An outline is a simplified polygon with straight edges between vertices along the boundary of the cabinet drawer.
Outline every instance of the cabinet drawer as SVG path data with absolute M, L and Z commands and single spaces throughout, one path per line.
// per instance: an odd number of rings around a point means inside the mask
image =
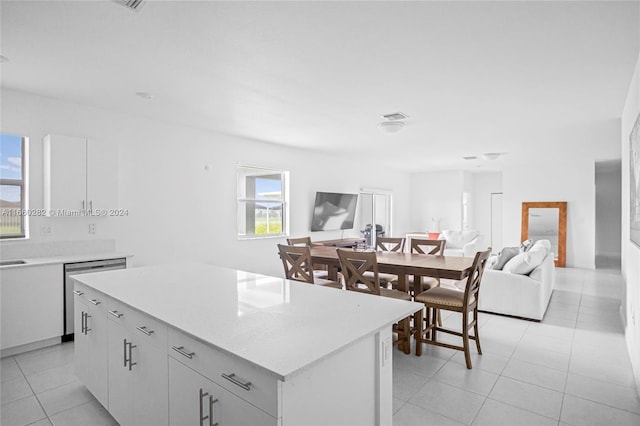
M 225 389 L 277 418 L 278 380 L 267 372 L 239 358 L 229 355 L 210 347 L 179 331 L 169 328 L 168 335 L 168 351 L 170 356 L 183 363 L 216 383 Z
M 93 306 L 96 311 L 102 312 L 106 311 L 108 303 L 109 298 L 105 295 L 86 286 L 76 281 L 74 287 L 74 302 L 79 302 L 87 306 Z
M 161 322 L 123 303 L 116 300 L 110 299 L 108 307 L 108 316 L 110 320 L 118 323 L 138 338 L 163 350 L 166 350 L 167 340 L 167 327 Z

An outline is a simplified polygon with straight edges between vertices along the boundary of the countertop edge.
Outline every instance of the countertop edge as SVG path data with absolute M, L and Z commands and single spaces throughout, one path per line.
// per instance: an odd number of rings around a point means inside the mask
M 111 252 L 107 252 L 103 253 L 88 254 L 72 255 L 53 256 L 41 257 L 26 257 L 14 260 L 24 260 L 25 263 L 9 265 L 0 265 L 0 270 L 9 269 L 55 264 L 76 263 L 100 260 L 107 260 L 121 258 L 131 258 L 135 256 L 129 253 Z M 15 259 L 2 259 L 8 261 Z

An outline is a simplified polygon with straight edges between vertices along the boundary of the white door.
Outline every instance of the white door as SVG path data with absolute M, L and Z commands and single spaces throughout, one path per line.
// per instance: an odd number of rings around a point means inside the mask
M 212 381 L 174 359 L 169 356 L 169 381 L 170 385 L 169 404 L 170 422 L 171 426 L 194 425 L 204 425 L 217 424 L 226 426 L 255 425 L 267 426 L 277 424 L 276 419 L 219 386 Z
M 502 226 L 503 222 L 502 218 L 502 214 L 503 193 L 491 193 L 491 240 L 490 242 L 493 254 L 501 251 L 503 247 Z
M 390 237 L 394 236 L 392 229 L 392 193 L 384 190 L 378 190 L 362 189 L 360 193 L 360 226 L 362 231 L 367 231 L 367 225 L 370 225 L 370 231 L 365 234 L 369 246 L 375 246 L 377 236 Z
M 88 338 L 84 333 L 84 315 L 88 312 L 88 308 L 84 303 L 82 295 L 75 295 L 74 306 L 74 327 L 76 331 L 74 339 L 74 359 L 75 373 L 79 380 L 84 384 L 86 384 L 88 380 Z
M 132 341 L 130 333 L 126 332 L 123 326 L 112 320 L 108 320 L 108 359 L 109 411 L 114 418 L 122 425 L 133 424 L 134 418 L 134 404 L 133 371 L 129 371 L 128 362 L 125 364 L 125 357 L 128 361 L 129 353 L 129 349 L 127 343 Z
M 134 386 L 135 416 L 134 425 L 153 425 L 160 426 L 169 424 L 168 397 L 169 392 L 168 371 L 168 360 L 166 349 L 163 351 L 146 341 L 146 336 L 137 336 L 133 362 L 137 364 L 133 366 L 135 381 Z
M 87 330 L 88 360 L 88 379 L 85 384 L 98 401 L 104 406 L 108 406 L 108 321 L 106 316 L 105 299 L 101 300 L 92 299 L 98 304 L 94 305 L 89 299 L 89 316 L 86 321 Z
M 188 367 L 170 357 L 169 358 L 169 402 L 170 424 L 175 426 L 188 425 L 196 425 L 209 424 L 208 420 L 211 394 L 214 384 L 209 380 Z M 203 419 L 207 417 L 206 421 Z

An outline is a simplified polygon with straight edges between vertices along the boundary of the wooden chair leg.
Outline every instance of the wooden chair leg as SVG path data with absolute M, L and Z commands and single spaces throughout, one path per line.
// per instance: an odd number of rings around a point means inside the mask
M 431 327 L 431 334 L 430 338 L 433 342 L 437 341 L 437 316 L 438 310 L 434 308 L 432 308 L 431 317 L 431 324 L 433 324 L 433 327 Z
M 466 366 L 468 370 L 472 368 L 470 355 L 469 344 L 469 326 L 468 319 L 467 315 L 463 315 L 462 331 L 463 347 L 465 356 Z
M 479 355 L 482 355 L 482 352 L 480 342 L 479 333 L 478 312 L 477 308 L 475 309 L 474 310 L 474 320 L 475 322 L 474 327 L 474 331 L 475 339 L 477 350 Z
M 440 310 L 437 310 L 438 320 L 438 326 L 442 327 L 443 325 L 442 321 L 441 312 Z

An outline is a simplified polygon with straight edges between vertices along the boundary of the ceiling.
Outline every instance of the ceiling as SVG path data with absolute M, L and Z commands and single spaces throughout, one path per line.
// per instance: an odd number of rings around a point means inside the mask
M 295 2 L 147 1 L 137 13 L 113 1 L 1 1 L 0 54 L 10 59 L 2 64 L 1 83 L 4 87 L 141 116 L 357 159 L 374 158 L 394 168 L 416 171 L 455 169 L 482 171 L 527 164 L 530 160 L 549 158 L 570 159 L 577 154 L 605 160 L 620 157 L 619 120 L 638 55 L 640 36 L 640 3 L 604 1 L 440 2 L 361 1 L 351 2 L 299 1 Z M 401 132 L 389 135 L 378 130 L 380 115 L 399 111 L 410 116 Z M 508 153 L 497 160 L 463 160 L 461 156 L 476 156 L 489 152 Z M 135 96 L 136 92 L 150 92 L 154 98 L 146 101 Z

